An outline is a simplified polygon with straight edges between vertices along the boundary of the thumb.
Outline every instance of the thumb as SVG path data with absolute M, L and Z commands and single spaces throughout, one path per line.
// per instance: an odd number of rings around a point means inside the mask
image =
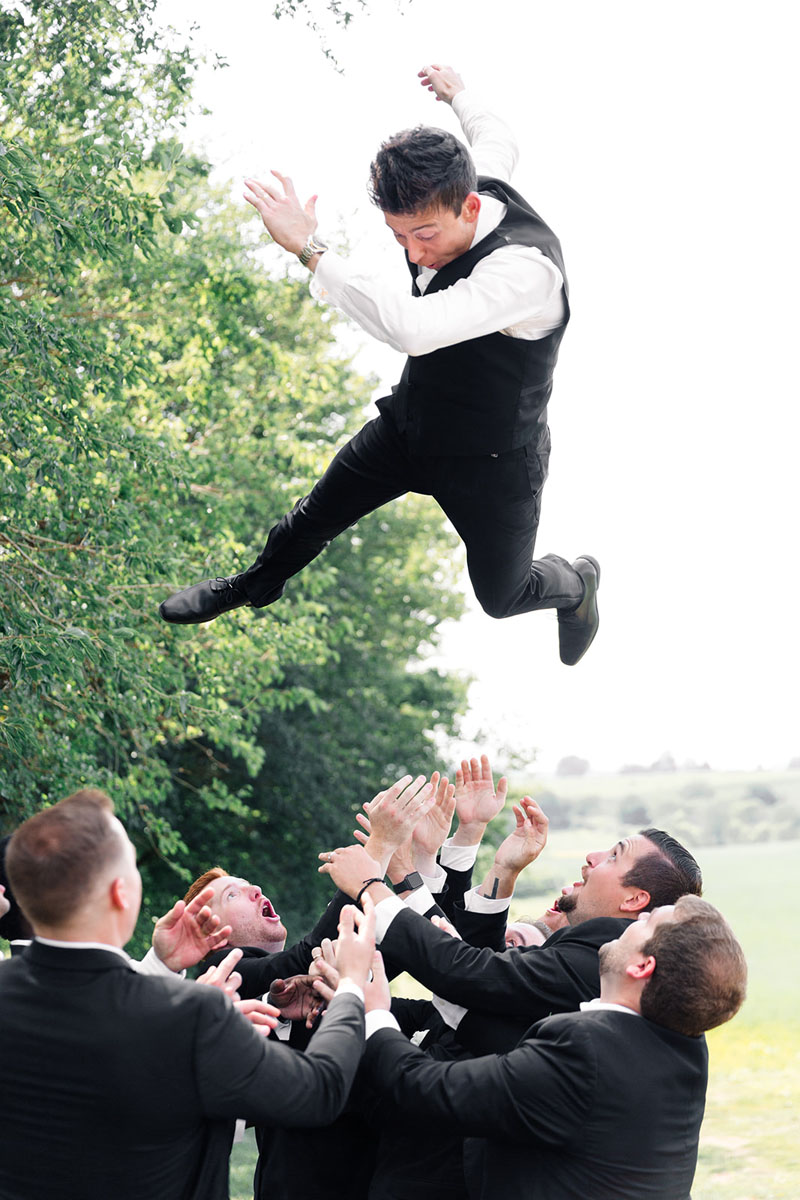
M 315 205 L 319 195 L 315 194 L 310 197 L 304 206 L 304 210 L 308 216 L 312 218 L 316 221 L 316 212 Z
M 271 996 L 281 996 L 287 989 L 286 982 L 282 979 L 274 979 L 271 984 L 269 991 Z

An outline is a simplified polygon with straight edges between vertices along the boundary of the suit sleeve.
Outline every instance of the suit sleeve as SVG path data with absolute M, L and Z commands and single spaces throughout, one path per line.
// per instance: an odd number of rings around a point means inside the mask
M 471 945 L 503 952 L 506 948 L 505 933 L 509 909 L 488 913 L 465 909 L 463 898 L 455 905 L 451 920 L 464 940 Z
M 361 1056 L 364 1042 L 364 1011 L 362 1001 L 350 993 L 335 996 L 324 1020 L 303 1054 L 258 1034 L 218 991 L 202 989 L 207 992 L 198 1008 L 195 1060 L 198 1092 L 204 1112 L 210 1117 L 243 1117 L 254 1123 L 292 1127 L 310 1127 L 330 1124 L 340 1113 L 345 1105 Z
M 414 1120 L 435 1121 L 440 1129 L 472 1136 L 527 1142 L 531 1137 L 554 1146 L 563 1145 L 579 1135 L 582 1118 L 588 1112 L 596 1090 L 598 1070 L 589 1035 L 574 1019 L 560 1017 L 539 1024 L 536 1038 L 528 1040 L 508 1054 L 448 1063 L 434 1062 L 394 1030 L 382 1029 L 368 1039 L 362 1066 L 372 1085 L 385 1096 L 395 1113 L 413 1114 Z
M 589 930 L 589 926 L 609 926 L 610 932 L 600 935 L 603 941 L 618 935 L 620 922 L 601 920 L 586 922 L 563 938 L 553 937 L 543 947 L 513 948 L 500 952 L 477 948 L 451 937 L 414 913 L 405 910 L 394 918 L 381 942 L 381 950 L 437 995 L 469 1009 L 485 1009 L 498 1014 L 535 1021 L 554 1012 L 574 1010 L 580 1002 L 599 995 L 599 977 L 597 960 L 598 930 Z

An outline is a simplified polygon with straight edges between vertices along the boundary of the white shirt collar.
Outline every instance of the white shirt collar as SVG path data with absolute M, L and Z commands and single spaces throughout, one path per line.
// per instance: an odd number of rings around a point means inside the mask
M 595 998 L 587 1002 L 581 1002 L 580 1007 L 580 1011 L 617 1011 L 631 1015 L 640 1016 L 641 1014 L 629 1007 Z
M 130 958 L 124 950 L 118 947 L 108 944 L 92 942 L 64 941 L 37 936 L 34 940 L 44 945 L 62 949 L 81 949 L 83 950 L 90 949 L 110 951 L 122 957 L 125 961 L 130 962 Z

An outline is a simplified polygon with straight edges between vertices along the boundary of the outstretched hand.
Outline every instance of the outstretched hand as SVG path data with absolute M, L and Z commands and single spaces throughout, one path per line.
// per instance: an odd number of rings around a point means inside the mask
M 440 777 L 438 772 L 434 772 L 430 781 L 434 791 L 433 805 L 423 815 L 414 827 L 412 835 L 412 843 L 415 865 L 425 874 L 431 875 L 437 854 L 449 834 L 455 807 L 455 789 L 446 776 Z
M 281 189 L 274 182 L 267 183 L 250 178 L 246 179 L 244 197 L 259 213 L 267 230 L 273 239 L 286 250 L 299 255 L 311 235 L 318 228 L 315 207 L 317 196 L 313 196 L 302 206 L 294 188 L 291 178 L 273 170 L 271 174 L 279 181 Z
M 464 90 L 465 86 L 461 78 L 452 67 L 435 64 L 430 64 L 417 73 L 423 85 L 430 91 L 435 93 L 437 101 L 444 101 L 450 105 L 455 95 Z
M 370 833 L 366 848 L 371 856 L 382 864 L 381 875 L 386 872 L 390 860 L 395 851 L 409 839 L 417 823 L 428 813 L 435 803 L 435 785 L 422 775 L 413 780 L 407 774 L 385 791 L 379 793 L 363 806 L 369 820 Z
M 497 869 L 518 873 L 535 860 L 546 845 L 548 829 L 548 819 L 536 801 L 526 796 L 517 804 L 512 805 L 516 823 L 515 828 L 503 841 L 496 852 L 494 862 Z
M 463 760 L 456 772 L 455 793 L 455 803 L 459 824 L 455 837 L 456 843 L 468 844 L 469 840 L 479 843 L 487 825 L 503 808 L 507 798 L 508 782 L 504 776 L 499 781 L 495 792 L 491 766 L 487 755 L 483 754 L 480 759 Z
M 156 922 L 152 937 L 152 945 L 158 958 L 171 970 L 177 972 L 193 966 L 209 954 L 225 947 L 231 932 L 231 925 L 222 926 L 219 918 L 206 906 L 214 894 L 213 886 L 209 886 L 201 891 L 188 905 L 179 899 L 172 908 Z

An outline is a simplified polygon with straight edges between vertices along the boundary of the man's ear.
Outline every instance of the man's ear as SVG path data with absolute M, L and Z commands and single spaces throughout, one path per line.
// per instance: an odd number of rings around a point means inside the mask
M 477 220 L 481 207 L 481 200 L 479 194 L 473 191 L 468 194 L 463 203 L 461 213 L 461 218 L 473 224 Z
M 637 890 L 623 900 L 620 906 L 620 911 L 626 913 L 638 913 L 645 910 L 650 902 L 651 898 L 649 893 L 643 890 Z
M 114 908 L 121 910 L 127 910 L 130 906 L 127 890 L 123 877 L 117 877 L 112 881 L 109 891 L 111 901 Z
M 630 964 L 626 968 L 626 974 L 632 979 L 636 981 L 645 981 L 653 975 L 656 965 L 656 959 L 652 954 L 642 959 Z

